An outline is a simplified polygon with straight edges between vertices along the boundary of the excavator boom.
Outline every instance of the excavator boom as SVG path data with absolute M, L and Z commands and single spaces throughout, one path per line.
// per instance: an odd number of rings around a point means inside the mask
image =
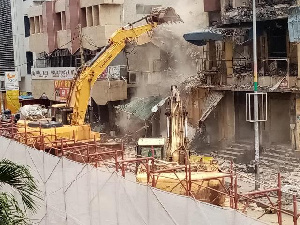
M 166 23 L 182 22 L 180 16 L 176 14 L 173 8 L 167 7 L 169 8 L 159 8 L 153 9 L 152 13 L 144 18 L 147 22 L 147 24 L 133 28 L 131 24 L 116 31 L 109 40 L 109 44 L 98 54 L 91 61 L 84 65 L 80 72 L 73 81 L 70 89 L 69 96 L 67 103 L 67 107 L 74 109 L 71 116 L 71 125 L 83 125 L 86 112 L 91 92 L 91 90 L 97 79 L 105 70 L 107 67 L 125 47 L 127 42 L 131 42 L 134 41 L 143 34 L 152 31 L 158 25 Z

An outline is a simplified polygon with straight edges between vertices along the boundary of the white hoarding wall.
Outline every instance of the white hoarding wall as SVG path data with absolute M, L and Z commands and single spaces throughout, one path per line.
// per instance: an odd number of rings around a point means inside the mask
M 5 79 L 4 77 L 5 85 L 5 90 L 8 91 L 15 90 L 19 90 L 19 84 L 18 73 L 13 71 L 14 72 L 5 72 Z
M 6 138 L 0 137 L 1 148 L 0 149 L 0 159 L 8 159 L 23 165 L 27 165 L 31 168 L 31 172 L 37 181 L 41 192 L 41 200 L 38 200 L 39 208 L 36 214 L 30 216 L 34 224 L 49 225 L 66 224 L 75 225 L 97 224 L 106 225 L 139 225 L 143 224 L 148 225 L 197 225 L 202 224 L 221 225 L 262 225 L 263 223 L 247 217 L 239 212 L 229 209 L 225 209 L 197 201 L 190 198 L 169 193 L 125 179 L 116 173 L 104 168 L 95 168 L 89 165 L 77 163 L 64 158 L 60 158 L 31 148 Z
M 76 68 L 74 67 L 49 67 L 47 68 L 32 68 L 32 79 L 35 80 L 44 80 L 42 79 L 49 80 L 72 80 L 76 74 Z

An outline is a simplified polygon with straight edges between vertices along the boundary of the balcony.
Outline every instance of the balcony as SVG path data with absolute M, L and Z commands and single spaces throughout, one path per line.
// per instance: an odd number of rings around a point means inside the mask
M 80 6 L 81 8 L 86 7 L 94 6 L 94 5 L 111 4 L 119 5 L 124 4 L 124 0 L 80 0 Z
M 55 3 L 55 12 L 58 13 L 64 11 L 66 11 L 66 0 L 57 0 Z
M 123 100 L 127 99 L 127 82 L 123 80 L 109 80 L 111 81 L 105 80 L 101 80 L 96 82 L 92 90 L 92 94 L 91 95 L 92 97 L 98 105 L 105 105 L 110 101 L 116 101 Z
M 43 13 L 43 5 L 36 5 L 38 6 L 33 6 L 29 7 L 28 12 L 28 17 L 41 16 Z
M 57 31 L 57 42 L 58 48 L 63 49 L 61 48 L 66 48 L 71 49 L 72 45 L 71 38 L 71 31 L 69 30 L 59 30 L 61 31 Z M 69 44 L 66 44 L 67 43 Z
M 234 58 L 231 60 L 214 60 L 215 67 L 211 67 L 212 60 L 202 59 L 198 61 L 199 72 L 201 81 L 200 82 L 202 86 L 210 86 L 216 89 L 235 90 L 253 90 L 253 70 L 252 59 Z M 292 63 L 290 58 L 271 58 L 258 60 L 258 79 L 259 87 L 267 91 L 288 91 L 295 90 L 300 88 L 297 83 L 297 65 Z
M 119 27 L 118 25 L 107 25 L 105 26 L 98 26 L 86 27 L 82 29 L 82 32 L 85 37 L 87 37 L 82 40 L 83 47 L 90 50 L 95 50 L 100 47 L 107 45 L 108 41 L 108 40 L 111 36 Z
M 30 34 L 32 35 L 29 37 L 29 47 L 30 51 L 39 53 L 44 52 L 49 52 L 48 44 L 48 35 L 45 33 L 38 33 L 34 34 Z

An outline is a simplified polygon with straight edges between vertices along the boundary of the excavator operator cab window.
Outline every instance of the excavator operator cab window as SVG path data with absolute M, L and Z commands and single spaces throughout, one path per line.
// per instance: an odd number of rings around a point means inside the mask
M 148 146 L 138 146 L 137 149 L 138 147 L 137 151 L 137 155 L 140 157 L 152 157 L 152 147 Z M 164 146 L 153 146 L 154 158 L 159 159 L 163 159 L 164 157 Z
M 58 109 L 54 110 L 56 111 L 54 115 L 56 116 L 54 116 L 56 120 L 56 121 L 62 123 L 62 115 L 59 111 Z
M 65 125 L 69 125 L 70 123 L 70 118 L 69 120 L 70 116 L 69 115 L 72 111 L 71 109 L 64 107 L 52 107 L 51 110 L 51 116 L 55 118 L 56 122 L 57 122 L 61 123 Z

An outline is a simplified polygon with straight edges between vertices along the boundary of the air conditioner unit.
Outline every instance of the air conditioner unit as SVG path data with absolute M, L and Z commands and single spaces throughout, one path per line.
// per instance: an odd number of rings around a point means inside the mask
M 137 73 L 135 72 L 129 72 L 128 83 L 131 84 L 136 84 L 137 82 Z
M 5 90 L 5 82 L 4 81 L 0 81 L 0 89 L 1 91 Z

